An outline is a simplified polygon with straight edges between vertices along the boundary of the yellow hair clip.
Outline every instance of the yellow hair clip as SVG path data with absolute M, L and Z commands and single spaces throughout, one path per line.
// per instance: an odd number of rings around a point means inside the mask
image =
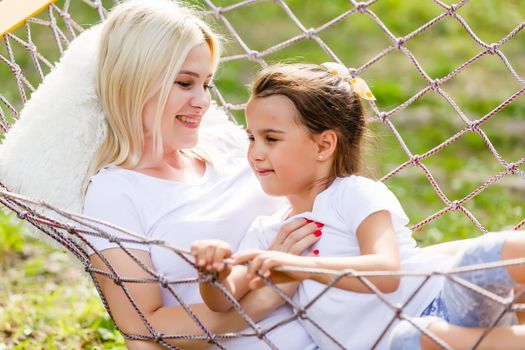
M 343 79 L 348 82 L 351 86 L 355 94 L 364 99 L 369 100 L 375 100 L 375 98 L 367 84 L 362 78 L 358 77 L 353 78 L 350 73 L 353 70 L 347 68 L 343 65 L 338 63 L 332 62 L 325 62 L 327 63 L 320 64 L 329 70 L 330 73 Z

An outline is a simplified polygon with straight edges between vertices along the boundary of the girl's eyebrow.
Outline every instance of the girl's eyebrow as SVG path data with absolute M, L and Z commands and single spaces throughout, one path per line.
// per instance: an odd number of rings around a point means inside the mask
M 285 132 L 281 130 L 269 128 L 265 128 L 265 129 L 258 130 L 259 135 L 260 134 L 267 133 L 274 133 L 285 134 Z M 246 132 L 251 134 L 253 132 L 249 129 L 247 129 Z

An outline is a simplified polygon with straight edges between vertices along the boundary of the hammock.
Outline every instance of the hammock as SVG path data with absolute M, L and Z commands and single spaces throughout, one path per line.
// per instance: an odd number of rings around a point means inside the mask
M 397 147 L 399 163 L 389 169 L 381 180 L 390 182 L 394 186 L 405 183 L 406 176 L 423 178 L 439 204 L 423 217 L 412 227 L 413 231 L 432 227 L 442 216 L 459 214 L 483 233 L 488 231 L 483 219 L 478 218 L 471 204 L 484 193 L 494 189 L 496 184 L 504 184 L 523 190 L 525 175 L 523 150 L 516 156 L 502 155 L 497 144 L 490 137 L 491 124 L 512 105 L 516 111 L 523 110 L 523 99 L 518 99 L 525 91 L 525 82 L 517 67 L 519 52 L 505 55 L 503 49 L 524 31 L 525 23 L 523 18 L 493 43 L 488 43 L 479 38 L 461 12 L 470 5 L 466 0 L 448 6 L 438 0 L 428 1 L 435 6 L 437 15 L 397 36 L 379 16 L 381 1 L 350 2 L 346 11 L 308 28 L 298 17 L 291 1 L 275 0 L 271 4 L 261 0 L 247 0 L 221 7 L 218 1 L 204 0 L 206 14 L 214 18 L 235 44 L 230 55 L 223 57 L 223 67 L 250 70 L 252 66 L 263 67 L 296 45 L 313 45 L 331 60 L 344 64 L 343 53 L 335 53 L 327 35 L 342 29 L 342 25 L 367 19 L 371 23 L 369 27 L 384 33 L 387 43 L 371 57 L 360 57 L 354 73 L 365 77 L 394 54 L 403 58 L 423 83 L 397 106 L 381 105 L 381 93 L 374 91 L 379 98 L 379 106 L 370 101 L 370 123 L 387 132 Z M 139 235 L 78 215 L 82 207 L 81 184 L 90 159 L 102 141 L 106 132 L 103 115 L 94 91 L 94 61 L 85 58 L 96 56 L 97 25 L 87 31 L 76 17 L 90 11 L 103 20 L 112 4 L 95 0 L 68 0 L 56 2 L 49 0 L 27 0 L 23 5 L 17 0 L 5 0 L 0 3 L 0 30 L 6 49 L 0 52 L 0 74 L 7 70 L 12 73 L 0 91 L 0 128 L 7 134 L 0 149 L 0 203 L 40 232 L 67 249 L 80 261 L 91 276 L 107 310 L 111 314 L 94 275 L 102 274 L 118 283 L 129 281 L 126 277 L 97 270 L 91 266 L 88 256 L 94 249 L 86 239 L 89 235 L 107 238 L 125 249 L 122 243 L 154 244 L 168 248 L 192 265 L 188 252 L 163 242 L 149 240 Z M 481 179 L 472 189 L 458 197 L 450 197 L 447 183 L 441 183 L 431 160 L 454 148 L 455 144 L 471 140 L 473 135 L 493 157 L 489 175 Z M 444 22 L 458 25 L 469 42 L 477 47 L 477 54 L 459 63 L 443 74 L 427 73 L 419 56 L 410 49 L 410 44 Z M 483 114 L 476 117 L 462 109 L 447 87 L 456 92 L 452 84 L 487 57 L 505 73 L 510 84 L 505 96 Z M 458 126 L 453 135 L 416 154 L 402 128 L 404 115 L 410 115 L 410 108 L 422 103 L 432 103 L 437 98 L 449 107 L 447 114 L 452 116 Z M 286 19 L 296 35 L 282 39 L 274 45 L 256 50 L 245 41 L 245 35 L 236 31 L 233 22 L 239 22 L 238 12 L 244 12 L 248 17 L 257 11 L 257 6 L 271 7 L 280 20 Z M 203 335 L 172 335 L 159 333 L 151 327 L 122 283 L 123 289 L 148 329 L 150 334 L 122 334 L 131 339 L 152 339 L 169 348 L 174 348 L 166 339 L 203 339 L 222 347 L 220 340 L 240 334 L 223 335 L 210 333 L 171 287 L 181 281 L 169 280 L 146 268 L 141 262 L 134 260 L 151 274 L 151 279 L 134 282 L 158 283 L 170 291 L 202 330 Z M 202 142 L 214 142 L 210 131 L 221 127 L 234 148 L 236 138 L 245 136 L 232 120 L 244 107 L 243 101 L 233 101 L 216 88 L 214 97 L 219 106 L 212 106 L 207 125 L 203 125 Z M 388 300 L 367 278 L 371 273 L 342 272 L 334 275 L 334 281 L 327 290 L 340 278 L 350 276 L 361 279 L 395 312 L 395 318 L 404 319 L 403 306 L 389 304 Z M 501 212 L 490 214 L 507 219 L 503 227 L 489 227 L 493 230 L 506 228 L 519 229 L 525 225 L 524 213 L 518 209 L 513 217 L 503 205 Z M 276 348 L 266 336 L 267 330 L 259 328 L 232 299 L 237 310 L 253 328 L 251 335 L 259 337 L 271 348 Z M 100 225 L 106 225 L 127 235 L 128 239 L 117 239 L 104 231 Z M 306 311 L 286 299 L 297 311 L 297 316 L 315 324 Z M 499 297 L 474 286 L 467 287 L 501 303 Z M 521 304 L 509 304 L 507 310 L 523 310 Z M 450 348 L 446 343 L 430 335 L 442 348 Z M 49 53 L 48 58 L 38 50 L 39 44 Z M 333 338 L 335 347 L 345 348 Z M 55 49 L 48 49 L 51 38 Z M 210 283 L 221 286 L 208 276 Z M 216 85 L 221 88 L 221 75 Z M 237 77 L 241 86 L 244 78 Z

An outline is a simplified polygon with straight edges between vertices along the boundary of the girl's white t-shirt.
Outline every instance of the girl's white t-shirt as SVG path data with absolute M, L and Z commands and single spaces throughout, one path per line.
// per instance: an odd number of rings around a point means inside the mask
M 189 183 L 165 180 L 116 167 L 106 169 L 93 176 L 87 192 L 84 207 L 84 214 L 107 222 L 153 239 L 163 240 L 175 247 L 188 250 L 193 240 L 210 239 L 220 239 L 229 243 L 234 251 L 256 216 L 273 213 L 285 204 L 282 199 L 270 197 L 263 193 L 256 179 L 249 168 L 244 156 L 240 157 L 226 157 L 219 167 L 208 164 L 204 174 L 197 182 Z M 169 279 L 195 279 L 197 272 L 186 260 L 167 248 L 130 243 L 124 243 L 125 247 L 149 251 L 156 271 Z M 309 349 L 314 347 L 311 339 L 298 321 L 293 321 L 268 333 L 270 340 L 280 348 L 293 349 Z M 197 283 L 171 284 L 175 292 L 187 305 L 203 303 Z M 270 349 L 267 345 L 255 337 L 245 337 L 221 342 L 229 349 Z M 268 328 L 294 315 L 290 307 L 285 306 L 276 310 L 258 324 L 263 328 Z M 90 241 L 97 250 L 119 247 L 118 245 L 96 237 L 91 237 Z M 161 287 L 164 306 L 179 305 L 179 303 L 169 290 Z M 105 231 L 118 237 L 126 237 L 126 234 L 102 226 Z M 245 332 L 253 332 L 250 328 Z
M 395 195 L 383 184 L 364 177 L 352 176 L 345 178 L 338 178 L 324 191 L 317 196 L 314 202 L 312 211 L 301 214 L 284 221 L 285 209 L 271 216 L 263 216 L 256 219 L 241 244 L 239 250 L 257 249 L 266 249 L 274 239 L 283 224 L 298 217 L 304 217 L 324 224 L 322 237 L 311 249 L 319 249 L 319 257 L 347 257 L 361 255 L 356 233 L 358 227 L 369 215 L 382 210 L 390 211 L 400 252 L 402 271 L 424 271 L 445 270 L 449 265 L 451 260 L 449 256 L 442 255 L 424 256 L 411 236 L 411 232 L 406 226 L 409 220 Z M 374 294 L 355 293 L 332 287 L 306 310 L 307 316 L 334 338 L 337 342 L 350 349 L 370 349 L 382 333 L 386 331 L 376 349 L 385 349 L 388 344 L 388 333 L 396 323 L 389 325 L 395 316 L 395 310 L 391 305 L 398 306 L 404 305 L 423 281 L 424 277 L 403 277 L 399 289 L 395 292 L 384 295 L 390 306 Z M 433 276 L 408 304 L 404 306 L 403 312 L 411 316 L 419 315 L 437 295 L 443 283 L 442 277 Z M 310 280 L 302 281 L 294 299 L 302 308 L 325 290 L 326 285 Z M 337 348 L 337 344 L 322 331 L 307 320 L 300 320 L 321 350 Z

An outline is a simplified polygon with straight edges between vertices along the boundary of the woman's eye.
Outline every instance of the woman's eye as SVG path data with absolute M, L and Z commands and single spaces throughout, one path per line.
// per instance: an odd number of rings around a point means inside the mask
M 268 143 L 279 141 L 275 138 L 271 137 L 267 137 L 265 138 L 266 142 L 270 142 Z
M 175 83 L 180 86 L 184 88 L 188 88 L 191 87 L 192 83 L 183 81 L 176 81 Z
M 250 142 L 254 142 L 254 137 L 250 135 L 248 135 L 248 139 Z

